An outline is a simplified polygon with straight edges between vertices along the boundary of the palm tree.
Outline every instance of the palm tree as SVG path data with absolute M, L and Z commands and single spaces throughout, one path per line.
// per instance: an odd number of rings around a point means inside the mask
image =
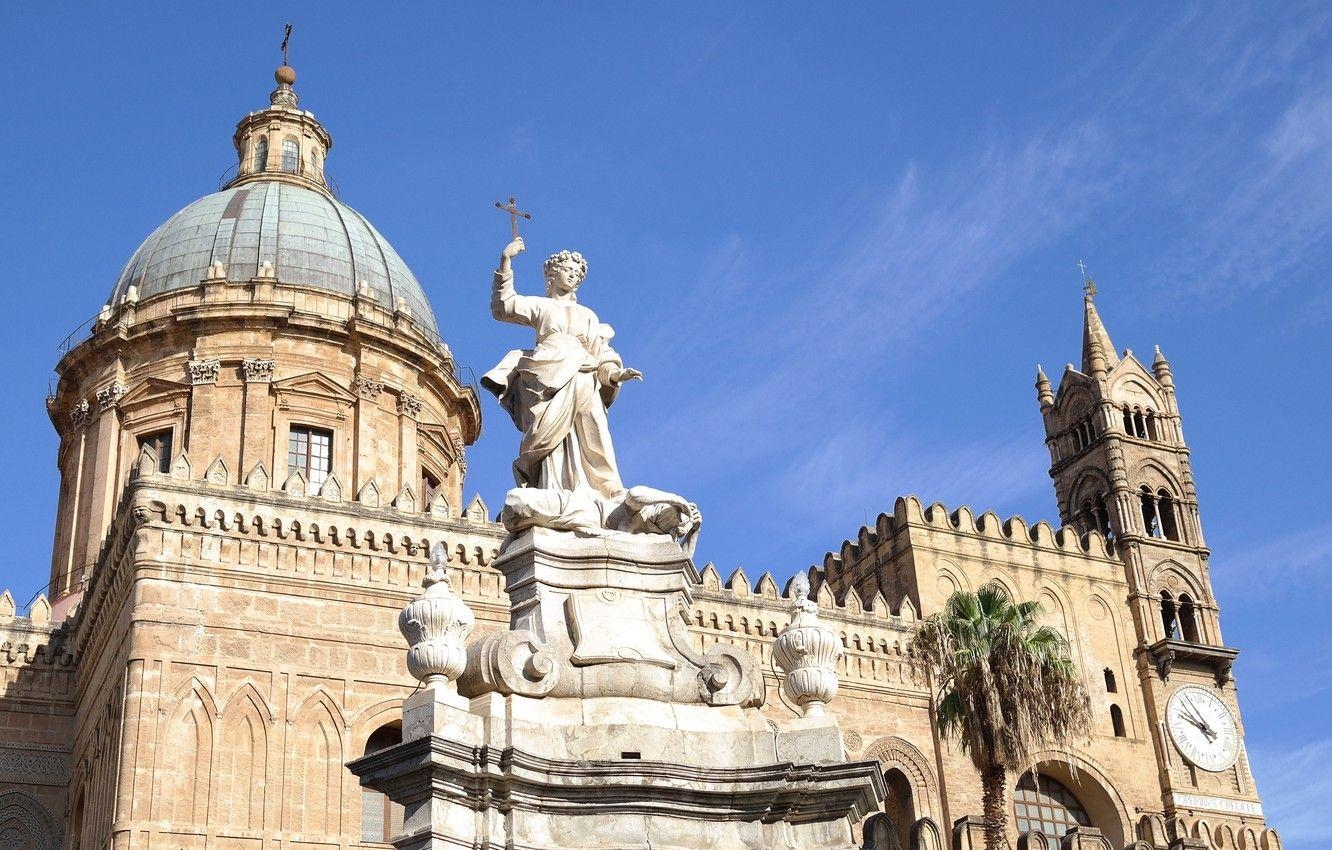
M 1014 602 L 1002 588 L 992 585 L 975 592 L 957 591 L 949 598 L 944 609 L 920 622 L 908 648 L 918 674 L 924 674 L 938 690 L 937 719 L 943 737 L 957 737 L 982 777 L 984 830 L 987 850 L 1000 850 L 1006 846 L 1006 773 L 1033 768 L 1033 753 L 1045 748 L 1087 739 L 1090 726 L 1090 702 L 1063 634 L 1038 622 L 1042 609 L 1038 602 Z

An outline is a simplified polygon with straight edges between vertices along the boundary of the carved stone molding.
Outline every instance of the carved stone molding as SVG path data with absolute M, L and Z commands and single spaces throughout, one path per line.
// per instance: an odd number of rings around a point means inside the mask
M 399 394 L 397 402 L 397 412 L 401 415 L 405 415 L 418 420 L 423 407 L 423 399 L 405 392 Z
M 86 399 L 81 399 L 74 406 L 70 414 L 70 418 L 72 423 L 75 428 L 79 428 L 85 425 L 89 419 L 90 415 L 90 402 Z
M 379 397 L 383 391 L 385 387 L 382 382 L 368 379 L 359 375 L 354 378 L 352 387 L 353 391 L 361 398 L 369 400 L 373 400 Z
M 97 392 L 97 398 L 100 411 L 105 411 L 112 408 L 117 407 L 121 399 L 128 393 L 128 388 L 122 383 L 117 381 L 107 387 Z
M 199 359 L 188 361 L 187 369 L 192 385 L 215 384 L 218 379 L 221 365 L 219 359 Z
M 271 359 L 251 358 L 245 358 L 242 363 L 242 369 L 245 382 L 250 383 L 267 383 L 273 380 L 275 369 L 275 361 Z

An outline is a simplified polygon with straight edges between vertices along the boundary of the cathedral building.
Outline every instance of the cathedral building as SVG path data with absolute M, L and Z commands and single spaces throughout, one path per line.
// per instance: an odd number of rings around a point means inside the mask
M 477 392 L 462 379 L 419 282 L 385 238 L 335 193 L 325 173 L 333 136 L 297 100 L 294 70 L 281 67 L 268 106 L 241 118 L 233 136 L 238 166 L 221 190 L 190 203 L 155 230 L 129 258 L 91 330 L 64 351 L 47 411 L 60 438 L 50 593 L 21 615 L 8 591 L 0 599 L 0 845 L 5 850 L 340 850 L 387 846 L 402 822 L 398 805 L 359 784 L 345 764 L 400 740 L 402 702 L 417 684 L 405 668 L 396 615 L 420 590 L 429 551 L 443 543 L 452 586 L 477 615 L 479 633 L 506 629 L 510 615 L 502 577 L 491 567 L 508 535 L 479 497 L 464 503 L 465 449 L 481 432 Z M 1095 722 L 1085 747 L 1040 754 L 1033 774 L 1011 778 L 1010 837 L 1019 847 L 1280 849 L 1250 772 L 1231 666 L 1238 651 L 1224 643 L 1172 368 L 1158 348 L 1150 363 L 1114 348 L 1090 292 L 1085 299 L 1082 356 L 1053 383 L 1038 369 L 1036 387 L 1059 514 L 1058 525 L 904 497 L 809 571 L 813 599 L 844 645 L 836 713 L 848 758 L 880 763 L 895 845 L 926 850 L 981 847 L 981 781 L 967 757 L 932 722 L 931 695 L 903 654 L 916 624 L 958 590 L 998 583 L 1015 598 L 1041 601 L 1048 622 L 1068 637 L 1089 689 Z M 791 584 L 707 565 L 702 568 L 687 626 L 697 652 L 723 641 L 745 648 L 772 672 L 772 641 L 791 620 Z M 766 712 L 787 714 L 770 671 Z

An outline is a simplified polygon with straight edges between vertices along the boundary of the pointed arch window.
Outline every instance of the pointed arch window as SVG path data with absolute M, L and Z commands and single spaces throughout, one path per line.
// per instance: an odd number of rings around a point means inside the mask
M 1201 643 L 1200 639 L 1197 621 L 1196 606 L 1192 599 L 1186 594 L 1182 594 L 1179 598 L 1178 615 L 1180 630 L 1184 641 L 1192 643 Z
M 1166 639 L 1174 639 L 1178 637 L 1178 614 L 1174 599 L 1169 592 L 1162 590 L 1161 595 L 1161 613 L 1163 632 Z
M 1158 538 L 1162 536 L 1161 526 L 1157 509 L 1156 498 L 1149 487 L 1145 485 L 1140 488 L 1140 496 L 1142 511 L 1144 532 L 1148 536 Z
M 1154 412 L 1149 409 L 1146 413 L 1146 420 L 1147 438 L 1153 441 L 1161 441 L 1159 421 Z
M 1115 673 L 1108 667 L 1103 670 L 1105 685 L 1107 693 L 1117 693 L 1117 685 Z
M 1177 513 L 1175 500 L 1167 490 L 1163 488 L 1157 492 L 1157 513 L 1163 535 L 1166 539 L 1179 542 L 1180 538 Z

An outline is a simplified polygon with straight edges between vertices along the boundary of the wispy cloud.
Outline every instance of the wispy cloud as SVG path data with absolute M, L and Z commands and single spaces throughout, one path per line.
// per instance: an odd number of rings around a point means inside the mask
M 1225 569 L 1215 571 L 1214 581 L 1223 592 L 1243 592 L 1253 599 L 1294 592 L 1307 592 L 1313 588 L 1326 588 L 1332 578 L 1332 522 L 1270 539 L 1225 556 Z
M 1332 761 L 1332 738 L 1323 738 L 1289 750 L 1255 749 L 1249 753 L 1256 774 L 1262 777 L 1261 791 L 1267 820 L 1281 835 L 1284 846 L 1291 849 L 1325 847 L 1332 842 L 1332 820 L 1327 817 L 1328 802 L 1332 800 L 1332 772 L 1326 768 Z

